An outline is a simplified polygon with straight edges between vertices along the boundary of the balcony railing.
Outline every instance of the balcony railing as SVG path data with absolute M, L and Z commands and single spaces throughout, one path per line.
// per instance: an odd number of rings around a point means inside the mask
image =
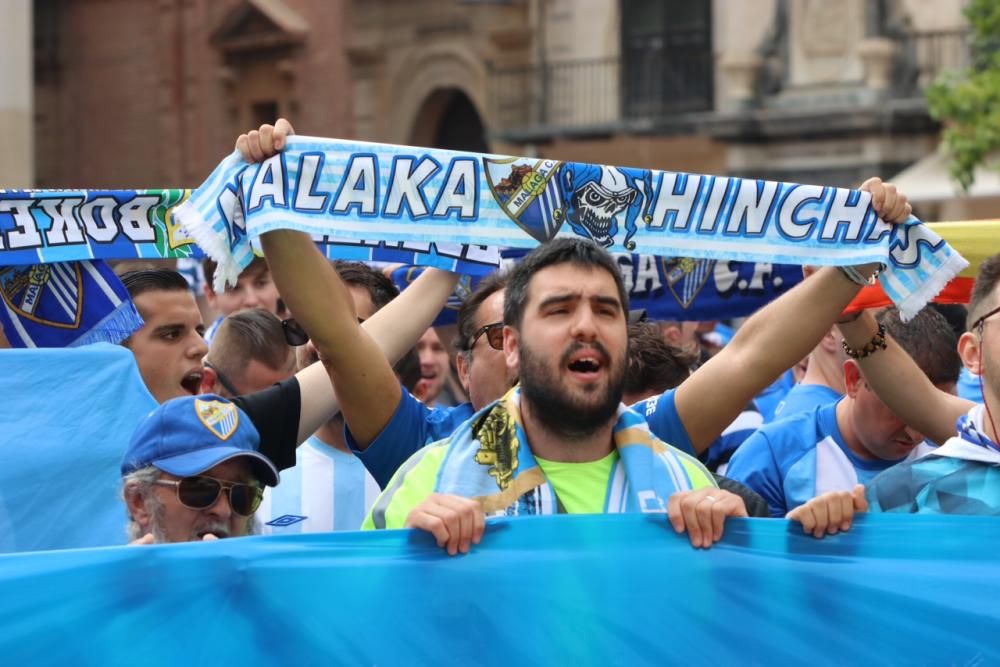
M 918 32 L 909 33 L 898 40 L 898 48 L 897 61 L 901 76 L 897 79 L 897 87 L 902 92 L 920 93 L 942 74 L 948 71 L 963 69 L 971 65 L 973 56 L 969 31 L 965 29 Z
M 712 70 L 710 54 L 694 54 L 690 57 L 675 57 L 668 59 L 656 51 L 633 54 L 624 60 L 620 57 L 552 63 L 542 66 L 526 66 L 493 71 L 492 81 L 497 135 L 524 138 L 536 135 L 606 133 L 635 122 L 655 122 L 677 113 L 712 109 Z
M 713 90 L 714 61 L 702 44 L 684 48 L 674 44 L 670 51 L 654 48 L 626 50 L 625 55 L 599 59 L 547 63 L 543 66 L 528 66 L 499 69 L 492 71 L 493 133 L 498 138 L 519 141 L 546 139 L 563 135 L 594 135 L 641 128 L 648 130 L 669 122 L 680 114 L 712 111 L 714 107 Z M 968 30 L 954 30 L 910 33 L 898 38 L 893 79 L 894 95 L 899 98 L 922 98 L 924 89 L 944 72 L 971 66 L 973 57 Z

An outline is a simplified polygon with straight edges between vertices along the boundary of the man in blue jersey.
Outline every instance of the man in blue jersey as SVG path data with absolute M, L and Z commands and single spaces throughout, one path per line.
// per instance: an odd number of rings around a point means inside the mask
M 802 378 L 785 396 L 775 409 L 772 421 L 787 418 L 802 412 L 810 412 L 820 406 L 834 402 L 843 396 L 845 392 L 843 365 L 847 358 L 843 350 L 842 337 L 836 328 L 832 328 L 809 355 L 805 372 Z
M 789 511 L 815 497 L 829 491 L 850 491 L 857 483 L 865 484 L 882 471 L 904 460 L 918 458 L 931 450 L 921 434 L 901 421 L 873 393 L 862 376 L 857 360 L 849 359 L 842 365 L 846 395 L 839 401 L 765 425 L 743 443 L 730 462 L 727 475 L 760 493 L 766 500 L 773 517 L 784 517 Z M 924 309 L 910 322 L 903 324 L 895 310 L 884 311 L 879 317 L 880 324 L 907 350 L 933 384 L 943 390 L 953 392 L 961 363 L 955 350 L 955 338 L 946 320 L 933 309 Z
M 941 390 L 924 377 L 902 347 L 889 337 L 885 347 L 859 361 L 865 376 L 879 397 L 895 412 L 942 446 L 923 459 L 898 466 L 877 477 L 868 487 L 867 495 L 872 511 L 915 513 L 979 514 L 1000 515 L 1000 432 L 997 419 L 1000 407 L 1000 255 L 993 255 L 980 265 L 968 307 L 967 330 L 958 340 L 958 351 L 966 368 L 978 376 L 982 387 L 983 403 L 975 403 Z M 877 334 L 875 322 L 867 313 L 854 321 L 839 325 L 849 346 L 863 346 Z

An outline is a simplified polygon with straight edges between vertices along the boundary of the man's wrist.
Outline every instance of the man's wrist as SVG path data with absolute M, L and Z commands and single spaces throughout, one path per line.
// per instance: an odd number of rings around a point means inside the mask
M 854 283 L 860 286 L 872 286 L 876 284 L 878 275 L 881 269 L 881 265 L 877 264 L 867 264 L 858 266 L 841 266 L 837 267 L 844 276 Z

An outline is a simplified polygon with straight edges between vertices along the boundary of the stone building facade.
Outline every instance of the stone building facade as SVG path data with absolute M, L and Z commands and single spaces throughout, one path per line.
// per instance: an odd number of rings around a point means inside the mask
M 940 72 L 966 64 L 968 50 L 960 0 L 394 0 L 36 0 L 34 23 L 36 182 L 41 187 L 195 186 L 230 148 L 236 133 L 279 115 L 289 116 L 301 133 L 696 172 L 739 175 L 837 185 L 855 185 L 871 173 L 890 176 L 935 152 L 940 130 L 928 115 L 922 89 Z M 927 219 L 989 214 L 997 200 L 925 203 Z
M 360 135 L 391 142 L 454 146 L 451 127 L 459 108 L 470 126 L 483 125 L 483 140 L 464 143 L 464 147 L 488 146 L 492 151 L 616 164 L 850 186 L 873 174 L 891 176 L 936 150 L 940 128 L 928 116 L 923 90 L 936 75 L 969 62 L 961 0 L 710 0 L 513 0 L 506 2 L 434 0 L 355 2 L 351 58 L 355 89 L 355 126 Z M 928 206 L 925 215 L 988 213 L 991 206 Z
M 322 137 L 351 134 L 350 72 L 344 48 L 350 29 L 348 0 L 36 0 L 34 23 L 36 182 L 39 187 L 195 187 L 231 149 L 237 133 L 280 114 L 296 119 L 298 126 Z

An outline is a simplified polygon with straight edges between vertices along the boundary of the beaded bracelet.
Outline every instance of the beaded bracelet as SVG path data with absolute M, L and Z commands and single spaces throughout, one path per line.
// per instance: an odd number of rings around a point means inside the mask
M 859 350 L 850 347 L 845 340 L 841 340 L 844 351 L 850 358 L 857 359 L 862 359 L 870 356 L 880 349 L 885 350 L 887 346 L 885 335 L 886 329 L 883 324 L 879 324 L 877 333 L 873 337 L 864 347 Z

